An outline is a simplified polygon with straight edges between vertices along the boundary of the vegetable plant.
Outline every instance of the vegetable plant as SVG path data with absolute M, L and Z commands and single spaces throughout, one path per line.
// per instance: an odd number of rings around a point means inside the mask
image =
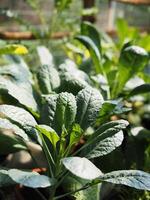
M 46 194 L 41 194 L 42 198 L 51 200 L 65 198 L 72 195 L 78 199 L 79 192 L 85 190 L 82 198 L 86 199 L 91 198 L 99 199 L 100 194 L 99 187 L 102 182 L 107 182 L 115 184 L 121 184 L 138 189 L 150 191 L 150 175 L 140 170 L 125 170 L 111 171 L 108 173 L 103 173 L 96 165 L 92 163 L 93 159 L 105 156 L 121 145 L 124 138 L 124 133 L 129 123 L 125 120 L 121 119 L 113 121 L 104 120 L 108 107 L 114 112 L 114 107 L 116 113 L 120 109 L 115 102 L 110 102 L 105 99 L 100 92 L 94 85 L 90 77 L 84 72 L 78 69 L 76 65 L 73 61 L 67 59 L 58 67 L 55 66 L 52 57 L 45 48 L 39 46 L 38 51 L 40 56 L 41 64 L 35 77 L 33 76 L 24 60 L 18 56 L 6 55 L 5 58 L 9 61 L 9 65 L 0 67 L 0 91 L 2 104 L 0 106 L 0 124 L 1 132 L 0 149 L 3 154 L 13 153 L 23 150 L 27 151 L 32 157 L 35 162 L 36 160 L 29 147 L 29 142 L 37 144 L 42 148 L 45 159 L 46 169 L 40 173 L 35 172 L 30 169 L 26 170 L 22 169 L 10 169 L 2 165 L 0 171 L 0 187 L 18 184 L 32 188 L 47 188 Z M 97 72 L 101 72 L 107 78 L 107 74 L 102 67 L 101 54 L 98 50 L 100 45 L 91 39 L 86 36 L 81 36 L 77 38 L 88 46 L 90 50 L 94 60 Z M 87 30 L 87 24 L 83 27 L 83 31 L 87 31 L 87 35 L 92 31 L 91 27 Z M 74 185 L 73 189 L 66 188 L 67 182 Z M 90 198 L 90 188 L 96 192 Z M 47 52 L 47 57 L 43 57 L 41 50 Z M 148 56 L 144 51 L 144 63 Z M 11 134 L 6 134 L 5 130 L 11 130 Z M 63 188 L 64 193 L 60 193 L 60 188 Z M 101 119 L 98 123 L 99 115 L 101 113 Z

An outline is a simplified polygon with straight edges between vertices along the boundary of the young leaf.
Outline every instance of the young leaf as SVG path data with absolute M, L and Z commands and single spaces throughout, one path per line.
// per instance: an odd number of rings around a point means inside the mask
M 138 189 L 145 190 L 146 190 L 150 191 L 150 174 L 147 173 L 139 170 L 121 170 L 119 171 L 114 171 L 106 174 L 100 177 L 100 180 L 108 182 L 115 184 L 121 184 Z
M 64 92 L 65 93 L 60 93 L 57 99 L 57 102 L 55 116 L 54 122 L 55 124 L 55 128 L 56 132 L 60 134 L 62 132 L 63 128 L 63 126 L 68 130 L 71 126 L 75 119 L 77 107 L 76 104 L 75 96 L 70 93 Z
M 69 145 L 70 147 L 75 144 L 78 143 L 83 133 L 83 132 L 79 125 L 78 124 L 74 124 L 72 128 L 72 132 L 71 130 Z
M 59 134 L 63 133 L 62 132 L 63 126 L 67 129 L 71 128 L 71 126 L 75 119 L 76 113 L 76 101 L 74 95 L 73 95 L 70 93 L 64 92 L 63 94 L 63 92 L 59 94 L 46 95 L 44 98 L 45 98 L 45 102 L 42 108 L 41 113 L 41 120 L 40 122 L 50 126 L 51 127 Z
M 40 111 L 40 122 L 41 124 L 45 124 L 53 128 L 54 128 L 54 121 L 56 109 L 57 100 L 58 96 L 58 94 L 53 94 L 49 95 L 44 95 L 43 98 L 43 102 L 42 107 Z
M 94 64 L 96 73 L 103 73 L 101 61 L 101 56 L 100 51 L 90 37 L 86 36 L 79 35 L 78 37 L 77 35 L 75 39 L 79 40 L 89 51 Z
M 56 145 L 60 138 L 59 137 L 55 131 L 50 127 L 46 125 L 36 125 L 36 129 L 41 133 L 46 136 L 55 148 L 56 148 Z
M 17 183 L 18 183 L 27 187 L 36 188 L 40 188 L 38 187 L 42 188 L 49 187 L 55 184 L 57 182 L 53 179 L 50 179 L 50 178 L 44 175 L 41 175 L 35 172 L 29 172 L 16 169 L 10 169 L 8 172 L 8 174 L 11 179 Z
M 37 76 L 40 89 L 43 94 L 48 94 L 52 92 L 52 91 L 57 89 L 60 85 L 60 80 L 58 72 L 53 66 L 47 65 L 42 65 L 39 69 Z
M 92 162 L 85 158 L 75 157 L 69 157 L 62 159 L 62 162 L 66 169 L 67 169 L 73 174 L 78 177 L 85 179 L 90 180 L 96 179 L 97 177 L 102 175 L 102 173 Z
M 77 108 L 76 123 L 78 123 L 81 127 L 84 130 L 88 128 L 88 127 L 94 123 L 98 115 L 100 108 L 102 107 L 103 99 L 102 95 L 100 94 L 98 90 L 88 87 L 84 88 L 86 89 L 81 90 L 78 94 L 76 98 L 77 102 Z
M 89 23 L 85 22 L 81 24 L 81 35 L 77 36 L 76 39 L 80 41 L 89 51 L 93 60 L 95 67 L 96 74 L 97 73 L 103 73 L 101 55 L 101 43 L 99 34 L 95 27 Z
M 124 120 L 117 120 L 119 121 L 115 121 L 109 122 L 103 125 L 98 129 L 97 129 L 95 133 L 90 137 L 85 146 L 83 146 L 83 150 L 81 153 L 81 155 L 91 159 L 92 158 L 99 157 L 107 154 L 111 152 L 119 146 L 120 146 L 123 140 L 123 133 L 121 130 L 126 128 L 126 127 L 128 124 L 128 122 Z
M 95 44 L 101 53 L 101 41 L 99 32 L 97 30 L 91 23 L 87 22 L 82 22 L 81 27 L 81 33 L 82 35 L 90 37 Z
M 128 80 L 134 75 L 143 70 L 147 63 L 148 63 L 149 55 L 144 49 L 138 46 L 130 45 L 128 47 L 128 43 L 122 47 L 122 48 L 119 60 L 120 65 L 119 67 L 118 76 L 115 84 L 112 91 L 112 97 L 114 97 L 114 98 L 121 92 L 125 85 Z
M 134 73 L 139 71 L 143 69 L 146 64 L 147 64 L 149 57 L 148 53 L 144 50 L 146 49 L 140 48 L 142 47 L 131 45 L 133 46 L 129 46 L 125 48 L 123 46 L 121 53 L 120 58 L 119 60 L 121 64 L 123 67 L 132 68 L 132 70 Z

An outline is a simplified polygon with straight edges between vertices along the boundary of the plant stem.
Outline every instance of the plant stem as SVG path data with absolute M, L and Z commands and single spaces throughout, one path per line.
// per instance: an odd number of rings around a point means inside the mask
M 35 190 L 41 198 L 41 200 L 47 200 L 44 196 L 39 190 L 35 188 Z
M 90 187 L 92 185 L 89 184 L 87 184 L 82 187 L 74 191 L 69 192 L 59 196 L 54 197 L 54 200 L 57 200 L 67 196 L 73 194 L 82 190 L 84 190 Z

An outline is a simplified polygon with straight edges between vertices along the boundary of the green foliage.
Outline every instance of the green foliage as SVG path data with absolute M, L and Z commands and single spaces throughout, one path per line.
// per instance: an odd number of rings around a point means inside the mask
M 87 87 L 79 92 L 76 97 L 77 103 L 77 112 L 76 121 L 79 125 L 80 123 L 81 128 L 84 130 L 90 126 L 90 125 L 94 123 L 98 115 L 98 113 L 101 108 L 103 102 L 103 98 L 101 94 L 100 94 L 98 90 L 91 88 Z
M 137 170 L 128 170 L 114 171 L 110 170 L 110 172 L 105 174 L 92 162 L 94 158 L 103 157 L 110 153 L 122 145 L 129 123 L 125 120 L 121 120 L 109 121 L 110 117 L 114 115 L 121 119 L 121 115 L 126 113 L 130 109 L 125 107 L 122 100 L 118 99 L 120 93 L 129 77 L 125 75 L 128 78 L 120 85 L 120 79 L 117 71 L 116 79 L 109 81 L 110 74 L 108 69 L 101 68 L 102 71 L 96 71 L 88 74 L 77 68 L 76 64 L 70 60 L 66 60 L 58 67 L 56 67 L 51 54 L 44 50 L 47 56 L 43 60 L 43 55 L 40 48 L 38 51 L 42 66 L 39 67 L 35 82 L 30 71 L 24 61 L 17 57 L 7 57 L 11 64 L 0 70 L 0 93 L 2 97 L 2 105 L 0 105 L 0 127 L 2 131 L 0 134 L 1 141 L 0 150 L 3 154 L 16 152 L 23 149 L 31 154 L 30 150 L 28 147 L 28 141 L 39 144 L 43 151 L 48 166 L 46 171 L 42 175 L 35 172 L 13 169 L 0 169 L 0 186 L 19 184 L 33 188 L 48 188 L 47 193 L 50 199 L 60 199 L 69 195 L 72 195 L 78 199 L 86 199 L 89 194 L 90 188 L 94 188 L 96 193 L 95 199 L 98 198 L 98 184 L 105 182 L 124 185 L 138 189 L 146 190 L 150 191 L 150 174 Z M 88 43 L 88 49 L 94 53 L 95 59 L 99 66 L 104 62 L 106 57 L 102 55 L 99 33 L 94 28 L 86 22 L 82 27 L 83 36 L 78 36 Z M 139 54 L 139 51 L 135 51 L 135 46 L 122 48 L 118 69 L 123 68 L 135 68 L 140 62 L 138 70 L 134 72 L 137 73 L 144 68 L 147 61 L 147 54 L 143 49 L 144 55 L 144 59 L 139 60 L 139 56 L 143 58 L 143 54 Z M 93 82 L 91 76 L 97 73 L 101 73 L 105 80 L 104 83 L 114 92 L 107 91 L 106 100 L 103 98 L 101 87 Z M 63 194 L 56 196 L 57 192 L 66 180 L 73 176 L 75 189 L 71 189 Z M 129 93 L 123 95 L 127 96 L 149 91 L 149 84 L 140 86 L 140 89 L 134 89 Z M 130 52 L 131 48 L 134 59 L 133 64 L 130 56 L 126 55 L 126 50 Z M 13 131 L 12 137 L 5 134 L 5 130 Z M 110 82 L 115 83 L 116 80 L 115 90 L 113 90 L 109 84 Z M 9 141 L 9 147 L 4 145 L 5 141 Z M 88 192 L 81 195 L 82 189 Z M 127 66 L 126 63 L 131 63 L 131 66 Z M 4 99 L 9 96 L 6 103 Z M 109 100 L 114 96 L 115 100 Z M 87 132 L 91 129 L 91 134 Z

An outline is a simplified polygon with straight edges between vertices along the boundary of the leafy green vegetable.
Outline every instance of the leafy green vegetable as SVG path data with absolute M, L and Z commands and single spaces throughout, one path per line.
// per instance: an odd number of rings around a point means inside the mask
M 8 170 L 8 176 L 15 182 L 28 187 L 35 188 L 39 188 L 39 187 L 43 188 L 51 186 L 55 184 L 55 180 L 53 179 L 48 178 L 47 176 L 41 175 L 35 172 L 29 172 L 21 170 L 15 169 L 12 169 Z
M 123 133 L 121 130 L 126 128 L 126 127 L 128 124 L 128 122 L 124 120 L 116 120 L 118 121 L 110 122 L 109 122 L 100 126 L 100 128 L 96 130 L 96 132 L 92 134 L 92 135 L 89 139 L 86 144 L 83 148 L 84 149 L 81 154 L 81 155 L 86 157 L 88 158 L 92 158 L 99 157 L 105 155 L 109 153 L 115 149 L 119 146 L 120 146 L 123 140 Z
M 80 125 L 83 130 L 87 129 L 88 127 L 94 123 L 98 115 L 100 109 L 101 109 L 103 101 L 103 97 L 102 96 L 99 92 L 98 90 L 88 87 L 84 88 L 86 89 L 81 90 L 78 94 L 76 98 L 77 102 L 77 109 L 76 122 Z
M 39 69 L 37 76 L 40 89 L 43 94 L 47 94 L 51 93 L 54 90 L 58 89 L 58 88 L 60 85 L 60 80 L 58 72 L 53 66 L 46 65 L 42 65 Z
M 96 178 L 101 175 L 102 175 L 102 173 L 92 162 L 85 158 L 75 157 L 70 157 L 62 159 L 62 162 L 63 164 L 66 168 L 67 169 L 73 174 L 78 177 L 85 179 L 92 180 Z
M 15 136 L 15 137 L 10 136 L 2 133 L 0 133 L 0 154 L 2 155 L 16 152 L 22 150 L 27 150 L 27 148 L 25 144 L 20 138 Z
M 41 133 L 46 136 L 55 148 L 56 148 L 56 145 L 60 138 L 59 137 L 55 131 L 50 127 L 46 125 L 36 125 L 36 129 Z
M 69 130 L 75 119 L 76 113 L 76 108 L 77 110 L 75 96 L 70 93 L 64 92 L 66 93 L 61 93 L 58 95 L 56 109 L 54 123 L 55 121 L 55 128 L 56 132 L 60 134 L 62 132 L 63 128 L 63 126 L 68 130 Z
M 114 171 L 106 174 L 102 176 L 101 180 L 115 184 L 121 184 L 138 189 L 145 190 L 146 190 L 150 191 L 150 174 L 143 172 L 139 170 L 122 170 L 118 171 Z

